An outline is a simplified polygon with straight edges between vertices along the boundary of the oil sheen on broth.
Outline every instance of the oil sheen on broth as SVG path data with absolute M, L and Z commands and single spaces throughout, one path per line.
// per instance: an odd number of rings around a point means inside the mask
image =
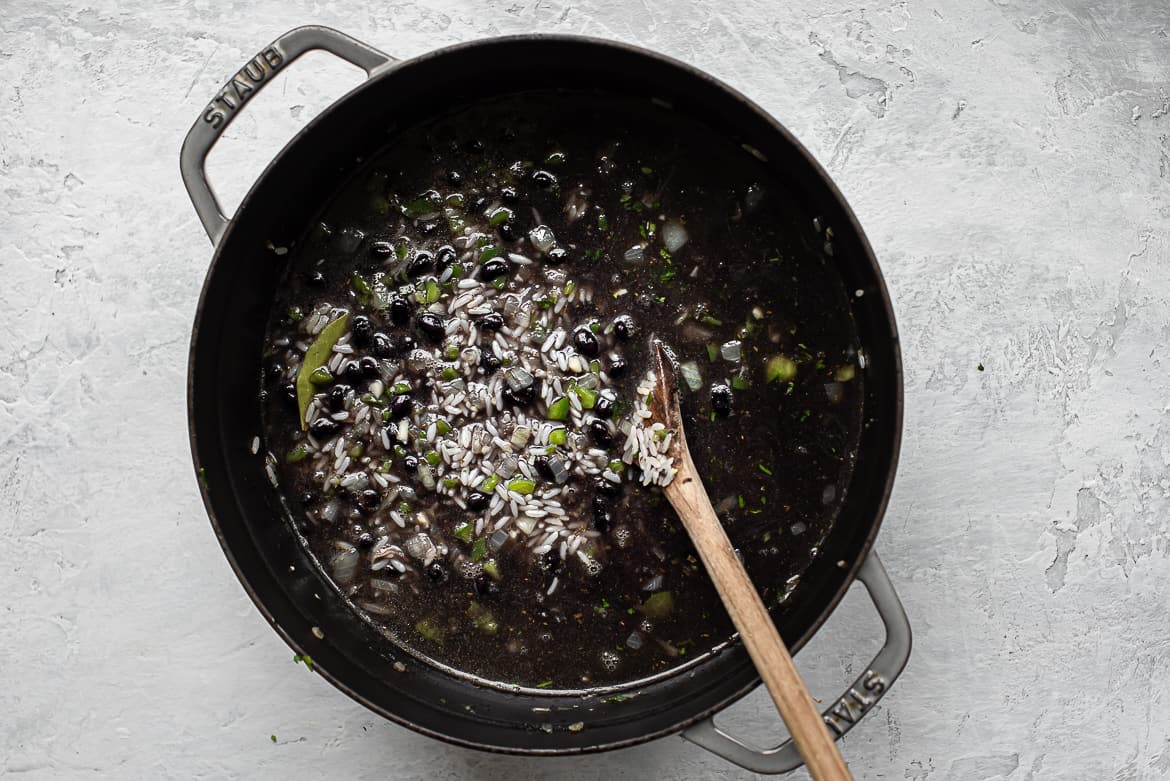
M 711 499 L 766 603 L 778 614 L 799 594 L 799 580 L 831 526 L 848 486 L 862 411 L 856 332 L 832 257 L 832 235 L 748 152 L 652 102 L 611 95 L 547 91 L 464 106 L 433 122 L 405 127 L 327 205 L 296 247 L 270 320 L 264 385 L 265 435 L 289 512 L 318 563 L 361 615 L 410 651 L 490 681 L 544 688 L 586 688 L 636 680 L 684 663 L 728 641 L 731 625 L 681 527 L 657 487 L 645 487 L 623 454 L 635 390 L 649 366 L 649 335 L 662 336 L 678 354 L 686 435 Z

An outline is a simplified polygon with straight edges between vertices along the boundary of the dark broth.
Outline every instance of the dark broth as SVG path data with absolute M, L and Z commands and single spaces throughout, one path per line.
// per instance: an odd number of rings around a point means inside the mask
M 633 466 L 621 465 L 622 425 L 647 367 L 649 334 L 667 339 L 698 388 L 680 390 L 688 441 L 712 501 L 769 607 L 781 612 L 831 526 L 849 483 L 862 409 L 855 327 L 831 255 L 831 235 L 752 154 L 663 106 L 614 94 L 543 92 L 469 105 L 433 122 L 407 127 L 332 200 L 293 251 L 290 270 L 271 316 L 266 360 L 265 447 L 275 456 L 286 504 L 316 558 L 358 609 L 402 646 L 464 672 L 499 682 L 551 688 L 585 688 L 636 680 L 687 662 L 727 641 L 733 628 L 678 522 L 657 487 L 642 487 Z M 446 305 L 461 293 L 459 281 L 484 278 L 485 256 L 498 254 L 508 266 L 486 307 L 503 315 L 506 329 L 528 314 L 502 312 L 502 296 L 533 289 L 532 315 L 559 310 L 560 322 L 590 330 L 598 348 L 584 373 L 604 378 L 595 389 L 565 391 L 595 405 L 567 415 L 568 446 L 540 446 L 553 457 L 578 446 L 587 468 L 594 420 L 608 421 L 616 486 L 598 474 L 576 474 L 557 484 L 525 454 L 535 493 L 562 488 L 553 501 L 577 524 L 575 551 L 561 557 L 561 536 L 545 554 L 510 521 L 506 540 L 474 525 L 484 514 L 466 507 L 475 485 L 453 484 L 459 473 L 440 460 L 430 470 L 438 488 L 428 490 L 419 476 L 441 439 L 457 440 L 474 415 L 453 415 L 430 403 L 432 389 L 452 380 L 485 383 L 516 366 L 451 358 L 457 351 L 420 327 L 419 313 Z M 312 323 L 339 317 L 341 308 L 351 313 L 336 377 L 317 372 L 317 417 L 329 417 L 329 393 L 340 383 L 354 393 L 335 392 L 336 419 L 302 433 L 295 384 Z M 547 420 L 550 406 L 521 394 L 506 403 L 505 425 Z M 539 252 L 530 236 L 538 220 L 554 234 L 557 251 Z M 456 268 L 446 281 L 433 259 L 445 245 L 455 248 Z M 399 325 L 387 301 L 403 285 L 409 314 Z M 363 403 L 392 444 L 355 423 Z M 663 243 L 683 220 L 687 242 L 672 254 Z M 518 340 L 539 350 L 547 334 L 535 326 Z M 382 353 L 353 327 L 359 315 L 367 319 Z M 411 372 L 411 347 L 438 359 Z M 367 472 L 345 488 L 336 459 L 346 460 L 345 473 Z M 502 482 L 527 490 L 524 472 Z M 429 443 L 426 429 L 440 417 L 445 421 Z M 379 372 L 358 360 L 386 358 Z M 528 266 L 506 260 L 509 251 L 532 261 Z M 409 430 L 406 443 L 397 441 L 402 419 Z

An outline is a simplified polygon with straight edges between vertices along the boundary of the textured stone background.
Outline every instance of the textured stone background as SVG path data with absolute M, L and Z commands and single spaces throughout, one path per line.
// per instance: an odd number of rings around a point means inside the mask
M 1170 19 L 1163 1 L 1031 0 L 834 3 L 419 0 L 343 5 L 335 2 L 98 2 L 81 6 L 7 0 L 0 21 L 0 724 L 0 773 L 17 776 L 475 778 L 726 778 L 747 776 L 677 738 L 601 757 L 533 762 L 454 749 L 382 722 L 298 665 L 244 596 L 209 531 L 188 461 L 183 393 L 189 326 L 210 250 L 177 178 L 179 142 L 205 102 L 235 68 L 278 33 L 303 22 L 334 25 L 401 57 L 484 36 L 542 30 L 612 37 L 671 53 L 738 86 L 790 127 L 832 172 L 866 226 L 888 277 L 905 339 L 907 426 L 899 483 L 878 548 L 898 586 L 916 631 L 915 657 L 891 694 L 843 743 L 857 777 L 899 779 L 1156 779 L 1170 775 L 1169 395 Z M 279 144 L 358 77 L 319 54 L 295 66 L 247 109 L 213 159 L 210 176 L 233 204 Z M 822 696 L 851 680 L 878 642 L 872 608 L 854 594 L 798 662 Z M 760 740 L 774 734 L 776 719 L 758 691 L 723 720 Z

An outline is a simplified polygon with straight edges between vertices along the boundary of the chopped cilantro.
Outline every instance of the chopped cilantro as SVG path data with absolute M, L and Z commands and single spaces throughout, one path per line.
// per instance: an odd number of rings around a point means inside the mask
M 768 468 L 764 463 L 758 464 L 758 469 L 763 473 L 771 477 L 773 474 L 772 470 Z
M 298 654 L 293 657 L 295 663 L 304 663 L 309 671 L 313 671 L 314 669 L 313 661 L 310 655 L 306 654 Z

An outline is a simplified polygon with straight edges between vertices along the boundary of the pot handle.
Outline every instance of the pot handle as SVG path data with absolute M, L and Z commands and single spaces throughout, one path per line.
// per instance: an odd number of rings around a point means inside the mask
M 886 637 L 884 645 L 862 675 L 853 684 L 822 716 L 834 740 L 838 739 L 851 729 L 886 693 L 905 667 L 911 651 L 911 630 L 902 605 L 876 553 L 870 552 L 858 573 L 858 579 L 865 587 L 885 627 Z M 803 764 L 794 742 L 789 739 L 774 748 L 762 750 L 749 746 L 723 731 L 710 718 L 682 732 L 684 738 L 709 751 L 750 771 L 765 774 L 777 774 L 789 772 Z
M 250 97 L 256 94 L 282 69 L 304 53 L 313 50 L 324 50 L 364 70 L 370 77 L 378 69 L 396 61 L 396 59 L 336 30 L 321 26 L 302 26 L 284 33 L 244 65 L 211 100 L 186 136 L 181 150 L 180 165 L 182 178 L 199 218 L 213 245 L 219 244 L 230 220 L 225 215 L 206 178 L 205 165 L 207 154 Z

